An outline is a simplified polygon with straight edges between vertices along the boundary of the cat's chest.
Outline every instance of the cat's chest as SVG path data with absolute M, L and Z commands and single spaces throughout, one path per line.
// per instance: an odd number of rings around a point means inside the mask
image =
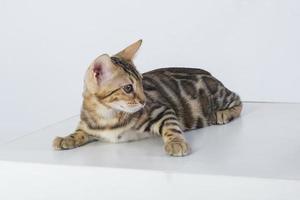
M 91 133 L 90 134 L 97 137 L 100 141 L 114 143 L 118 143 L 132 141 L 138 140 L 152 136 L 149 134 L 151 133 L 144 132 L 140 132 L 133 129 L 126 130 L 118 129 L 114 129 L 112 130 L 100 130 L 94 131 Z

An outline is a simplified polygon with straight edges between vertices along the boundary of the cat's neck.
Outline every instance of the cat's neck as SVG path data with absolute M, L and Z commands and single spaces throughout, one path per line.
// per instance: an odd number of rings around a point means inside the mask
M 123 115 L 121 111 L 116 110 L 100 102 L 95 98 L 85 98 L 83 102 L 83 110 L 85 110 L 99 119 L 106 120 L 112 120 L 119 117 L 121 115 Z
M 117 117 L 121 115 L 122 113 L 119 111 L 113 109 L 103 104 L 99 103 L 95 106 L 95 110 L 96 114 L 100 117 L 99 118 L 103 119 L 107 119 L 107 120 L 116 118 Z

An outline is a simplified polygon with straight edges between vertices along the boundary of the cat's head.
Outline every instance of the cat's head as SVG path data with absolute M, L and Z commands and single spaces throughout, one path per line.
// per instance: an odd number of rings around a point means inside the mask
M 89 67 L 86 73 L 85 77 L 84 98 L 91 98 L 95 99 L 100 103 L 106 106 L 115 110 L 133 113 L 141 109 L 145 104 L 145 97 L 142 84 L 142 78 L 141 74 L 137 71 L 135 66 L 132 60 L 134 56 L 140 47 L 143 40 L 139 40 L 113 56 L 106 54 L 101 55 L 95 59 Z

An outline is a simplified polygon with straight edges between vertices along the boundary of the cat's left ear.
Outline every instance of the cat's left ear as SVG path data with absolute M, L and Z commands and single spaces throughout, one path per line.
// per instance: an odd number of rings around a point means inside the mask
M 124 60 L 131 61 L 134 57 L 136 53 L 140 47 L 142 43 L 142 40 L 141 39 L 137 41 L 124 49 L 120 52 L 115 55 L 116 56 L 123 58 Z

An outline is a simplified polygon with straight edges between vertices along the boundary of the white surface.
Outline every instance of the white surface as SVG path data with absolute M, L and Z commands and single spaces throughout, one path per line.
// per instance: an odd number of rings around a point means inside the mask
M 194 174 L 174 173 L 162 171 L 153 171 L 116 169 L 97 167 L 84 167 L 32 164 L 0 162 L 0 188 L 1 186 L 0 198 L 5 200 L 18 199 L 34 200 L 73 199 L 71 200 L 93 199 L 118 200 L 122 199 L 141 200 L 151 200 L 155 199 L 160 200 L 197 200 L 201 199 L 210 200 L 294 200 L 299 200 L 300 194 L 300 181 L 237 177 Z
M 295 0 L 259 0 L 233 0 L 229 1 L 217 0 L 209 0 L 199 1 L 195 0 L 177 1 L 171 0 L 161 1 L 157 0 L 147 1 L 132 0 L 128 1 L 117 0 L 105 1 L 35 1 L 1 0 L 0 5 L 0 90 L 2 94 L 0 100 L 1 111 L 0 142 L 4 142 L 23 134 L 79 113 L 81 100 L 82 80 L 84 72 L 87 66 L 95 56 L 103 52 L 114 53 L 139 38 L 144 38 L 144 44 L 136 61 L 141 72 L 159 67 L 172 66 L 181 66 L 202 67 L 208 70 L 221 80 L 231 89 L 238 92 L 244 100 L 281 101 L 300 102 L 300 92 L 294 92 L 295 86 L 300 85 L 299 70 L 300 31 L 299 27 L 300 13 L 300 2 Z
M 73 118 L 45 129 L 20 138 L 3 145 L 0 148 L 0 159 L 8 161 L 21 161 L 39 163 L 73 165 L 118 168 L 144 169 L 174 172 L 221 175 L 228 176 L 237 176 L 282 179 L 300 180 L 300 129 L 299 120 L 300 104 L 245 104 L 242 118 L 240 118 L 224 126 L 214 126 L 189 132 L 186 136 L 191 145 L 193 152 L 190 156 L 181 158 L 175 158 L 165 155 L 163 148 L 163 144 L 160 138 L 153 138 L 135 142 L 118 144 L 103 143 L 99 142 L 89 144 L 82 147 L 66 151 L 54 151 L 51 147 L 52 139 L 56 136 L 62 136 L 72 132 L 76 126 L 77 118 Z
M 130 143 L 114 144 L 96 142 L 76 149 L 64 151 L 55 151 L 51 149 L 51 140 L 57 135 L 65 135 L 73 130 L 77 121 L 77 117 L 14 140 L 2 145 L 0 149 L 0 199 L 93 199 L 171 199 L 226 199 L 230 200 L 253 199 L 275 200 L 279 199 L 290 200 L 300 198 L 300 118 L 298 114 L 300 110 L 300 104 L 253 104 L 245 103 L 242 117 L 226 125 L 220 126 L 214 126 L 189 132 L 186 135 L 193 149 L 193 153 L 189 156 L 181 158 L 170 157 L 164 154 L 161 141 L 158 137 Z M 14 188 L 18 188 L 16 193 Z

